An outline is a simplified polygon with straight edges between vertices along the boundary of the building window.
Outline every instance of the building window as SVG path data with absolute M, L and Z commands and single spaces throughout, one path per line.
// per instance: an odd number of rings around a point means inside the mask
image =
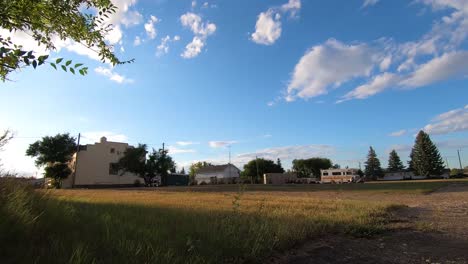
M 80 151 L 86 151 L 87 149 L 87 145 L 80 145 L 79 148 Z
M 324 176 L 328 176 L 330 174 L 328 172 L 324 172 L 323 175 Z
M 111 148 L 110 151 L 110 153 L 115 153 L 115 148 Z
M 351 175 L 354 174 L 350 171 L 347 171 L 346 174 L 347 175 Z
M 332 172 L 332 175 L 337 176 L 342 175 L 341 172 Z
M 119 172 L 118 165 L 117 163 L 110 163 L 109 166 L 109 174 L 112 175 L 118 175 L 118 170 Z

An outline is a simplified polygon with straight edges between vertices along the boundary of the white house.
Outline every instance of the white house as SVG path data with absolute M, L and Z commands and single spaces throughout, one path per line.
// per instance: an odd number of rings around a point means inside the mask
M 107 141 L 106 137 L 102 137 L 99 143 L 85 145 L 81 145 L 79 152 L 75 154 L 74 158 L 71 163 L 73 173 L 61 183 L 63 188 L 84 187 L 101 187 L 124 186 L 131 186 L 138 182 L 142 183 L 145 181 L 133 173 L 126 173 L 122 175 L 117 169 L 117 163 L 124 154 L 127 149 L 132 147 L 125 143 Z
M 224 165 L 219 165 L 203 167 L 196 173 L 195 178 L 197 184 L 206 184 L 227 183 L 236 183 L 240 176 L 240 170 L 235 166 L 231 164 L 226 164 Z

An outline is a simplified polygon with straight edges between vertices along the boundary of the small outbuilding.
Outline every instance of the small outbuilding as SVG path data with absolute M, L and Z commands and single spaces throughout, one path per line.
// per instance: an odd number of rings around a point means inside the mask
M 296 173 L 267 173 L 263 175 L 263 183 L 266 184 L 270 184 L 279 185 L 284 184 L 293 183 L 297 182 L 298 178 Z

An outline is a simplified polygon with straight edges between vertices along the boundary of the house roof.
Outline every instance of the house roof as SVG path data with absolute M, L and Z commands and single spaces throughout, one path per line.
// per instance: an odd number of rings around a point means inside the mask
M 239 169 L 235 166 L 231 164 L 227 164 L 223 165 L 215 165 L 204 167 L 199 169 L 198 173 L 206 173 L 221 172 L 223 171 L 230 166 L 231 166 L 238 170 Z

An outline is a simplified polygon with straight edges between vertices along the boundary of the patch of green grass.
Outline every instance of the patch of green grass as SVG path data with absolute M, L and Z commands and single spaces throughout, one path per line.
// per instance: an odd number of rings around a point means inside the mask
M 198 192 L 95 190 L 65 190 L 46 192 L 38 192 L 23 186 L 0 181 L 0 262 L 6 263 L 217 263 L 260 262 L 275 250 L 287 249 L 311 237 L 324 236 L 332 233 L 365 236 L 376 234 L 384 229 L 387 213 L 392 204 L 380 202 L 312 198 L 306 195 L 296 196 L 273 193 L 203 193 Z

